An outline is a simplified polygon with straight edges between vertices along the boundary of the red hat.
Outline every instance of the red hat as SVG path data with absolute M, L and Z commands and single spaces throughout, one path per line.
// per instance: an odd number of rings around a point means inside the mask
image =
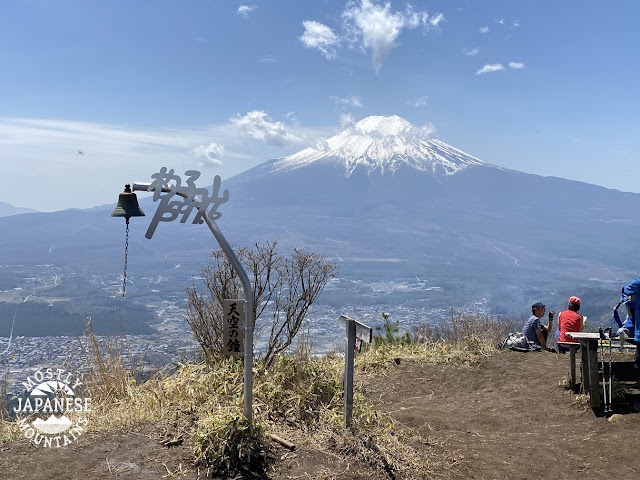
M 581 300 L 579 297 L 575 296 L 571 296 L 569 299 L 569 303 L 573 303 L 574 304 L 579 305 L 581 304 Z

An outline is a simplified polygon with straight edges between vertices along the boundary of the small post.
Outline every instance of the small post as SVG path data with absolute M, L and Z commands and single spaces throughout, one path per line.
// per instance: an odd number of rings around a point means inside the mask
M 356 338 L 360 338 L 361 342 L 372 343 L 372 328 L 345 315 L 341 315 L 337 320 L 339 325 L 345 329 L 346 343 L 345 359 L 344 388 L 344 414 L 345 426 L 350 428 L 352 424 L 353 400 L 353 391 L 354 351 L 356 347 Z
M 347 339 L 346 342 L 345 363 L 344 386 L 344 412 L 345 426 L 350 428 L 352 424 L 353 400 L 353 382 L 354 360 L 354 349 L 356 338 L 356 329 L 355 320 L 347 317 L 346 326 Z
M 597 409 L 601 407 L 602 401 L 599 382 L 598 365 L 598 339 L 588 339 L 588 372 L 589 382 L 590 404 L 593 409 Z

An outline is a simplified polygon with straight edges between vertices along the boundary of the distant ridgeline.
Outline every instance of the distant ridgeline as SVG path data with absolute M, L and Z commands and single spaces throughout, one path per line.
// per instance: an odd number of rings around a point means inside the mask
M 155 318 L 152 312 L 142 305 L 128 305 L 119 311 L 118 306 L 73 306 L 66 302 L 56 302 L 49 304 L 42 302 L 0 302 L 0 336 L 9 337 L 13 324 L 13 336 L 53 336 L 81 334 L 85 329 L 87 324 L 86 315 L 91 316 L 94 333 L 101 334 L 116 335 L 121 333 L 121 321 L 125 334 L 150 334 L 155 332 L 149 325 Z

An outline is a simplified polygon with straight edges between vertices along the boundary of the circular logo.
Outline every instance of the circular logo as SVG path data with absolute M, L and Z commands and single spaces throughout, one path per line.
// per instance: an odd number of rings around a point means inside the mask
M 65 370 L 48 368 L 38 370 L 22 384 L 25 388 L 25 393 L 17 398 L 18 405 L 13 409 L 18 418 L 17 424 L 23 433 L 32 443 L 46 447 L 61 447 L 70 444 L 84 432 L 87 422 L 85 414 L 91 411 L 91 398 L 75 394 L 83 384 L 81 380 Z

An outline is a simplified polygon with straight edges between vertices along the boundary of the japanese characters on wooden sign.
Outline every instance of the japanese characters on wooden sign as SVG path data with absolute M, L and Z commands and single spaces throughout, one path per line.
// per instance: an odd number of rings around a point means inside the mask
M 242 355 L 244 352 L 244 321 L 245 317 L 244 312 L 245 302 L 241 299 L 223 299 L 224 320 L 223 341 L 223 353 L 228 356 L 233 355 Z

